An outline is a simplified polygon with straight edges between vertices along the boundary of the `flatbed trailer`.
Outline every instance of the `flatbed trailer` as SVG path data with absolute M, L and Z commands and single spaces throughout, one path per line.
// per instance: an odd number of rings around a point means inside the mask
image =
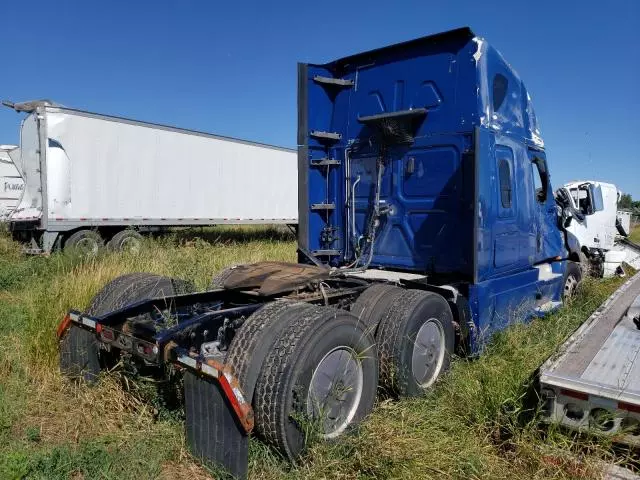
M 541 393 L 547 421 L 561 424 L 571 429 L 590 431 L 600 434 L 615 436 L 616 441 L 636 445 L 640 443 L 640 273 L 637 273 L 618 289 L 590 317 L 541 368 L 539 376 Z

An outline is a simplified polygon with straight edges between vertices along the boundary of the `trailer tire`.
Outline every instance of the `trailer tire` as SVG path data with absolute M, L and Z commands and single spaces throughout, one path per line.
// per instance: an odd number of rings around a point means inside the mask
M 229 276 L 232 274 L 237 265 L 234 265 L 227 267 L 222 270 L 213 276 L 210 283 L 210 290 L 224 289 L 225 287 L 224 285 Z
M 274 344 L 295 317 L 314 307 L 309 304 L 299 302 L 283 301 L 276 301 L 267 304 L 248 317 L 236 333 L 229 347 L 225 362 L 233 367 L 234 373 L 246 397 L 250 402 L 253 398 L 256 385 L 264 360 L 272 349 Z
M 63 375 L 73 380 L 84 380 L 87 384 L 92 384 L 96 382 L 102 369 L 99 347 L 95 335 L 91 332 L 80 327 L 72 325 L 65 334 L 60 343 L 60 369 Z
M 350 312 L 362 322 L 374 336 L 380 321 L 394 298 L 404 292 L 405 290 L 394 285 L 382 283 L 378 283 L 369 287 L 361 293 L 352 306 Z
M 78 251 L 84 255 L 93 256 L 97 254 L 100 249 L 104 246 L 104 241 L 100 234 L 96 231 L 87 229 L 82 229 L 70 235 L 64 242 L 64 252 L 74 251 Z
M 125 252 L 138 253 L 142 246 L 143 237 L 135 230 L 127 229 L 116 233 L 107 244 L 107 249 L 113 252 Z
M 310 441 L 320 437 L 329 439 L 337 436 L 371 412 L 375 402 L 378 380 L 378 361 L 374 340 L 360 321 L 348 312 L 324 307 L 313 307 L 294 319 L 274 345 L 262 367 L 254 396 L 254 408 L 257 433 L 288 458 L 295 461 Z M 328 402 L 322 408 L 328 408 L 332 415 L 318 418 L 320 407 L 312 400 L 313 392 Z M 335 376 L 338 371 L 341 376 L 337 382 Z M 331 379 L 327 386 L 327 378 Z
M 562 300 L 564 304 L 571 299 L 575 294 L 581 283 L 583 275 L 583 271 L 580 265 L 572 261 L 567 261 L 567 265 L 563 279 L 563 287 Z
M 418 290 L 406 290 L 400 295 L 396 296 L 384 315 L 378 328 L 376 337 L 380 356 L 380 383 L 389 393 L 402 397 L 421 396 L 449 368 L 452 354 L 455 347 L 455 333 L 451 309 L 446 299 L 435 293 Z

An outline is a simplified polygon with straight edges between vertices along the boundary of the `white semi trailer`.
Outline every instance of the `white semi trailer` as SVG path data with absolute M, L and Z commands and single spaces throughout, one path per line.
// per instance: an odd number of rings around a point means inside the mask
M 297 224 L 297 156 L 294 150 L 209 134 L 62 107 L 49 101 L 35 101 L 18 104 L 3 102 L 6 106 L 27 114 L 21 124 L 19 161 L 25 181 L 24 194 L 10 218 L 10 226 L 15 238 L 27 243 L 32 253 L 49 252 L 56 248 L 74 247 L 94 251 L 107 242 L 115 250 L 139 244 L 140 232 L 157 231 L 171 227 L 228 224 Z
M 0 222 L 5 221 L 17 205 L 21 197 L 24 185 L 21 175 L 17 167 L 14 163 L 14 158 L 19 158 L 19 150 L 17 146 L 9 145 L 0 145 Z

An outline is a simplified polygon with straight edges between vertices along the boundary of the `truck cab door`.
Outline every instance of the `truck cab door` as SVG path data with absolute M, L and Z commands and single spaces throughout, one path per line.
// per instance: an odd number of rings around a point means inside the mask
M 554 196 L 552 190 L 545 152 L 529 149 L 528 153 L 531 166 L 531 172 L 529 190 L 534 198 L 532 212 L 532 221 L 534 229 L 535 241 L 535 248 L 532 259 L 534 264 L 543 262 L 559 256 L 564 256 L 565 251 L 562 233 L 558 226 L 558 215 Z

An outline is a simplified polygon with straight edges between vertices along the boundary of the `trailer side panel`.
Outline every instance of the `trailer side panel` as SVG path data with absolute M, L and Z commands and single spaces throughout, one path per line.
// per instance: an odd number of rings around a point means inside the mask
M 224 223 L 297 223 L 297 188 L 296 155 L 294 151 L 189 131 L 55 107 L 46 107 L 45 112 L 46 124 L 46 163 L 43 174 L 38 178 L 47 193 L 45 216 L 50 230 L 64 230 L 74 226 L 95 225 L 190 225 Z M 20 212 L 12 219 L 22 220 L 43 214 L 35 179 L 34 190 L 20 205 Z M 34 170 L 41 161 L 41 155 L 23 156 L 26 170 Z M 23 140 L 34 137 L 33 132 L 23 130 Z M 25 124 L 36 121 L 31 114 Z

